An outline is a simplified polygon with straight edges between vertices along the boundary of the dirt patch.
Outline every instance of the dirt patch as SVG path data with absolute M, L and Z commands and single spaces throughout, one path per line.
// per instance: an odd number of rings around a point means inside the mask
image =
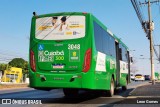
M 15 88 L 22 88 L 29 87 L 29 85 L 27 84 L 0 84 L 0 89 L 4 89 Z

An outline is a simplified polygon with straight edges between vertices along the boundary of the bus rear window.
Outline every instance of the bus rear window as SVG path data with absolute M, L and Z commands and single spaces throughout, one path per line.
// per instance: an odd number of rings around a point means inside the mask
M 48 17 L 38 18 L 36 21 L 36 32 L 35 37 L 36 39 L 45 40 L 63 40 L 74 39 L 81 38 L 85 36 L 85 16 L 54 16 L 52 17 Z

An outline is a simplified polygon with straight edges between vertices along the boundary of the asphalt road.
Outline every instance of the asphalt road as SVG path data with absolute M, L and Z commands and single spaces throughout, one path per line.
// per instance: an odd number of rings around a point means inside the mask
M 146 81 L 144 82 L 133 82 L 128 85 L 128 89 L 126 91 L 122 91 L 121 89 L 118 90 L 112 98 L 108 97 L 104 97 L 103 94 L 104 93 L 101 93 L 93 91 L 84 91 L 82 90 L 78 96 L 70 97 L 65 97 L 62 91 L 62 89 L 54 89 L 50 91 L 46 91 L 31 89 L 33 88 L 28 88 L 13 90 L 6 90 L 0 91 L 0 98 L 7 99 L 11 98 L 14 99 L 19 98 L 17 99 L 22 99 L 26 98 L 28 99 L 32 98 L 39 99 L 43 99 L 46 101 L 43 101 L 51 104 L 46 104 L 42 106 L 42 104 L 40 107 L 55 107 L 63 105 L 71 107 L 73 107 L 69 104 L 78 104 L 79 106 L 81 105 L 84 107 L 89 107 L 85 104 L 89 104 L 91 106 L 106 106 L 109 104 L 113 104 L 122 100 L 127 97 L 132 90 L 136 87 L 141 85 L 149 83 Z M 15 106 L 15 107 L 22 106 L 28 107 L 28 105 L 12 105 L 12 107 Z M 8 107 L 8 105 L 3 105 L 3 107 Z M 34 107 L 37 105 L 31 105 Z M 1 104 L 0 106 L 2 106 Z

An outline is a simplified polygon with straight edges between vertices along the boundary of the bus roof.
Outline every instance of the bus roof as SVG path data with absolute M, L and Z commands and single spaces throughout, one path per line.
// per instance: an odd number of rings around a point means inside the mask
M 34 16 L 33 17 L 33 18 L 38 17 L 38 18 L 45 17 L 49 17 L 54 15 L 54 16 L 67 15 L 80 15 L 89 14 L 91 13 L 81 12 L 61 12 L 59 13 L 55 13 L 45 14 Z
M 55 15 L 53 16 L 67 15 L 89 15 L 95 19 L 100 26 L 104 29 L 116 40 L 121 44 L 128 50 L 130 49 L 122 42 L 120 38 L 119 38 L 114 34 L 100 21 L 96 18 L 93 14 L 84 12 L 62 12 L 60 13 L 54 13 L 46 14 L 35 16 L 32 17 L 34 18 L 39 17 L 37 18 L 45 17 L 49 17 Z

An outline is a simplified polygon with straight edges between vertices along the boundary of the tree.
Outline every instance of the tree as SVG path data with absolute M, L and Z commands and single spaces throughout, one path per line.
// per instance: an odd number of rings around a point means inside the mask
M 22 68 L 23 72 L 23 74 L 28 74 L 28 62 L 21 58 L 15 58 L 13 59 L 9 62 L 9 64 L 10 66 L 15 67 Z
M 23 68 L 24 73 L 23 71 L 24 74 L 28 74 L 28 62 L 26 61 L 24 65 L 24 70 Z
M 5 64 L 1 63 L 0 66 L 0 71 L 4 72 L 4 70 L 6 70 L 8 66 L 8 64 Z

